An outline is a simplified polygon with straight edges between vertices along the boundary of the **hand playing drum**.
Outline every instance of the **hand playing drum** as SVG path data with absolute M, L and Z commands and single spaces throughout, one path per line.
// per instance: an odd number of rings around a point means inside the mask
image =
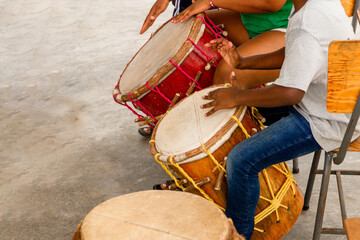
M 144 22 L 140 31 L 140 35 L 147 31 L 148 28 L 152 26 L 158 16 L 166 10 L 169 4 L 169 2 L 173 2 L 175 6 L 174 13 L 173 11 L 173 16 L 177 15 L 178 14 L 183 10 L 193 3 L 195 0 L 157 0 L 152 7 L 149 12 Z
M 152 26 L 157 17 L 166 10 L 168 6 L 170 1 L 168 0 L 157 0 L 152 7 L 147 16 L 140 31 L 140 34 L 142 34 L 151 26 Z

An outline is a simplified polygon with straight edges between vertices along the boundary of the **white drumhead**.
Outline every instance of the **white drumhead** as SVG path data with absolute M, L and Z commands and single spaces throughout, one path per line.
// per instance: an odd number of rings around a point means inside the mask
M 201 98 L 209 92 L 225 86 L 214 86 L 202 90 L 191 95 L 178 104 L 169 112 L 165 116 L 158 125 L 156 130 L 155 141 L 156 150 L 163 155 L 159 159 L 166 161 L 167 157 L 174 155 L 176 155 L 175 160 L 179 161 L 186 160 L 185 162 L 193 161 L 203 156 L 201 155 L 195 158 L 186 159 L 185 153 L 196 148 L 200 147 L 212 138 L 226 123 L 230 121 L 236 110 L 236 108 L 219 110 L 209 117 L 204 117 L 205 113 L 211 109 L 201 109 L 200 106 L 208 102 L 210 102 Z M 237 126 L 237 124 L 234 124 L 228 135 L 223 137 L 225 139 L 220 139 L 221 144 L 228 139 Z M 241 120 L 246 111 L 244 110 L 240 117 Z M 214 146 L 218 149 L 219 146 Z M 217 149 L 212 148 L 213 151 Z
M 230 239 L 231 232 L 230 225 L 224 213 L 215 205 L 209 201 L 199 196 L 189 193 L 170 191 L 156 191 L 152 190 L 133 193 L 113 198 L 100 204 L 89 213 L 84 220 L 81 226 L 81 239 L 86 240 L 133 240 L 137 239 L 146 240 L 182 240 L 186 239 L 207 240 L 221 240 Z
M 142 86 L 162 67 L 175 55 L 188 38 L 195 20 L 195 16 L 183 23 L 178 23 L 176 24 L 169 22 L 162 26 L 146 44 L 141 49 L 127 67 L 123 74 L 119 83 L 119 89 L 121 94 L 132 92 Z M 202 36 L 204 29 L 198 34 Z M 199 37 L 194 41 L 197 42 Z

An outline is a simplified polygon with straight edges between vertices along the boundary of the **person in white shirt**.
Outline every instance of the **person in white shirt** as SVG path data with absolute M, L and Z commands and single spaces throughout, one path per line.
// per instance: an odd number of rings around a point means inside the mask
M 294 10 L 290 17 L 286 38 L 286 47 L 272 53 L 242 58 L 230 42 L 217 39 L 210 42 L 207 46 L 218 50 L 228 64 L 237 69 L 271 69 L 281 66 L 280 75 L 273 84 L 263 88 L 253 89 L 243 89 L 240 85 L 241 79 L 236 80 L 235 73 L 231 77 L 232 87 L 222 88 L 209 93 L 203 98 L 211 101 L 201 107 L 210 109 L 205 116 L 210 116 L 215 112 L 222 109 L 245 105 L 272 109 L 274 107 L 291 106 L 285 116 L 258 133 L 240 143 L 232 149 L 228 157 L 227 169 L 228 195 L 226 214 L 233 220 L 236 230 L 250 240 L 254 229 L 254 216 L 260 192 L 258 174 L 261 170 L 274 164 L 292 159 L 315 151 L 321 148 L 328 151 L 339 147 L 351 114 L 329 113 L 326 109 L 327 79 L 327 66 L 328 48 L 331 41 L 353 39 L 354 35 L 351 25 L 339 0 L 293 0 Z M 358 125 L 353 137 L 354 139 L 360 135 L 360 129 Z

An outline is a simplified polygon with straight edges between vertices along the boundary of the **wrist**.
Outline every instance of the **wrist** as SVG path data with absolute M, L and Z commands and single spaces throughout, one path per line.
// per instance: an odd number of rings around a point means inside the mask
M 244 58 L 241 57 L 235 46 L 234 46 L 236 53 L 236 58 L 235 63 L 236 67 L 234 68 L 238 69 L 242 69 L 244 68 L 246 64 L 245 63 Z
M 243 91 L 240 86 L 238 86 L 236 87 L 236 91 L 235 100 L 236 106 L 240 106 L 243 105 L 242 93 Z
M 242 58 L 241 58 L 237 60 L 236 63 L 236 69 L 245 69 L 246 67 L 246 65 L 245 60 L 244 62 Z

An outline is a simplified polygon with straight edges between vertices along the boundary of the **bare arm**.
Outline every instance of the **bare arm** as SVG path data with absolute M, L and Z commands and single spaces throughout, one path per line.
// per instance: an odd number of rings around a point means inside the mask
M 286 0 L 250 0 L 252 1 L 244 0 L 212 0 L 212 3 L 217 7 L 218 7 L 243 13 L 263 13 L 274 12 L 280 10 L 283 5 L 285 4 Z M 174 17 L 173 22 L 175 23 L 184 21 L 194 15 L 207 10 L 211 8 L 209 0 L 197 0 L 180 14 Z
M 149 12 L 146 18 L 140 31 L 140 34 L 143 34 L 154 22 L 158 16 L 166 10 L 168 6 L 170 1 L 168 0 L 157 0 L 152 7 Z
M 213 4 L 217 7 L 218 7 L 235 11 L 243 13 L 261 13 L 274 12 L 280 10 L 283 6 L 285 4 L 286 0 L 254 0 L 250 1 L 244 0 L 212 0 Z
M 244 57 L 242 63 L 241 61 L 237 67 L 237 68 L 242 69 L 277 69 L 281 68 L 282 65 L 285 57 L 285 47 L 273 52 L 265 54 L 250 56 L 245 58 Z
M 236 48 L 232 43 L 224 39 L 215 39 L 204 45 L 219 52 L 222 56 L 225 61 L 231 66 L 236 69 L 278 69 L 282 66 L 285 56 L 285 47 L 278 50 L 270 53 L 251 56 L 245 58 L 241 57 Z
M 225 109 L 232 108 L 243 105 L 247 106 L 266 107 L 274 107 L 294 105 L 299 103 L 302 99 L 305 93 L 304 91 L 294 88 L 284 87 L 273 84 L 268 87 L 250 90 L 242 90 L 236 85 L 235 73 L 232 76 L 232 82 L 233 86 L 227 88 L 223 88 L 210 92 L 205 96 L 203 98 L 210 101 L 210 102 L 201 106 L 201 108 L 211 108 L 209 112 L 206 113 L 206 116 L 209 116 L 221 109 Z

